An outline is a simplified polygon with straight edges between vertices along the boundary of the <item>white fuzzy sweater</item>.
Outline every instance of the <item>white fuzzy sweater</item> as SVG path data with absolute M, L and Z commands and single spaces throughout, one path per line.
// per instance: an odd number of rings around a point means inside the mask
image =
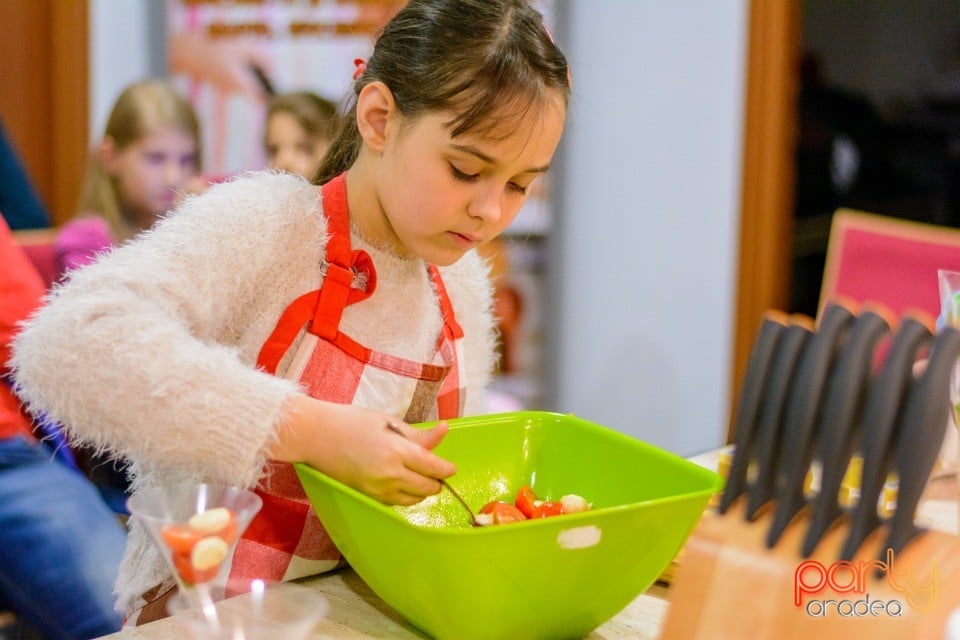
M 259 350 L 289 301 L 320 286 L 326 227 L 316 189 L 298 177 L 262 171 L 235 179 L 190 199 L 151 231 L 72 274 L 70 283 L 51 292 L 45 307 L 28 322 L 15 343 L 12 364 L 21 395 L 32 408 L 42 410 L 67 427 L 71 437 L 130 457 L 137 487 L 179 480 L 213 481 L 250 487 L 257 483 L 286 398 L 297 390 L 295 383 L 263 373 L 254 367 Z M 354 234 L 353 245 L 370 253 L 377 271 L 377 290 L 371 298 L 347 308 L 340 326 L 348 335 L 375 350 L 419 361 L 431 360 L 443 321 L 423 261 L 404 259 L 366 244 Z M 464 363 L 467 414 L 478 414 L 494 363 L 495 340 L 487 266 L 473 251 L 441 272 L 458 320 L 465 332 Z M 141 593 L 168 577 L 166 567 L 135 519 L 131 519 L 130 537 L 117 585 L 120 609 L 128 611 Z M 388 388 L 380 398 L 364 398 L 364 404 L 386 410 L 397 405 Z

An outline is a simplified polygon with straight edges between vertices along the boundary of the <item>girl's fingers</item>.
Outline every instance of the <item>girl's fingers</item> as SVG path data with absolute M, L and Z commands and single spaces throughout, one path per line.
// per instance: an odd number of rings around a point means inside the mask
M 442 441 L 448 430 L 447 422 L 442 422 L 428 430 L 413 428 L 398 422 L 392 421 L 388 423 L 387 428 L 393 431 L 410 442 L 411 446 L 405 450 L 403 463 L 406 468 L 422 476 L 439 479 L 450 477 L 456 473 L 456 468 L 453 463 L 433 454 L 430 450 Z
M 405 469 L 397 479 L 397 485 L 398 490 L 415 497 L 419 500 L 425 497 L 437 494 L 441 491 L 442 487 L 441 483 L 435 478 L 426 476 L 408 469 Z
M 412 429 L 415 433 L 415 440 L 423 447 L 429 450 L 433 449 L 441 442 L 448 432 L 448 426 L 446 421 L 441 421 L 435 427 L 428 429 Z
M 370 494 L 371 496 L 387 505 L 395 506 L 411 506 L 417 504 L 425 498 L 436 493 L 440 490 L 440 484 L 436 481 L 432 481 L 436 487 L 436 491 L 431 487 L 426 487 L 416 488 L 416 486 L 399 483 L 389 489 L 385 489 L 379 492 Z M 420 493 L 425 489 L 426 493 Z
M 387 424 L 387 428 L 408 440 L 419 445 L 424 448 L 431 450 L 437 446 L 447 434 L 449 428 L 446 421 L 442 421 L 433 427 L 428 429 L 418 428 L 413 427 L 403 422 L 395 420 L 388 420 Z
M 456 472 L 456 467 L 453 463 L 438 456 L 427 449 L 421 447 L 417 447 L 409 453 L 404 460 L 404 464 L 407 469 L 419 475 L 428 477 L 430 479 L 444 479 L 454 475 Z
M 438 480 L 421 475 L 404 468 L 395 474 L 375 481 L 362 490 L 366 493 L 382 501 L 389 501 L 399 504 L 413 504 L 429 496 L 439 493 L 443 487 Z M 402 494 L 402 501 L 397 497 Z

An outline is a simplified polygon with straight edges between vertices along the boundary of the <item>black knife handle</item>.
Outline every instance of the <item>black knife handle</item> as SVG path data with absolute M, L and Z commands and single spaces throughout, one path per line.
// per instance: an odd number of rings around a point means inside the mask
M 894 430 L 902 408 L 907 389 L 913 378 L 913 366 L 918 350 L 931 339 L 930 320 L 905 316 L 892 340 L 880 373 L 871 385 L 862 415 L 861 442 L 859 449 L 863 461 L 862 470 L 860 496 L 856 505 L 850 513 L 850 530 L 841 552 L 840 559 L 850 561 L 862 543 L 881 523 L 877 510 L 877 502 L 891 467 L 891 444 L 896 436 Z
M 842 514 L 838 501 L 839 490 L 850 459 L 864 397 L 870 379 L 874 350 L 880 337 L 889 331 L 890 325 L 882 313 L 867 309 L 860 312 L 850 330 L 850 334 L 838 357 L 836 366 L 830 377 L 824 402 L 815 455 L 821 466 L 820 490 L 812 499 L 810 524 L 801 548 L 802 557 L 809 557 L 825 532 Z
M 764 315 L 752 348 L 750 358 L 745 371 L 735 420 L 734 439 L 734 454 L 719 507 L 720 513 L 725 513 L 729 507 L 746 489 L 747 471 L 752 455 L 754 433 L 763 391 L 777 344 L 789 321 L 786 314 L 774 311 L 768 311 Z
M 748 500 L 745 514 L 747 520 L 754 520 L 759 509 L 774 496 L 777 454 L 781 441 L 784 409 L 791 385 L 798 384 L 795 380 L 796 365 L 813 331 L 813 320 L 805 316 L 791 316 L 791 324 L 784 330 L 777 346 L 759 410 L 755 437 L 754 460 L 756 475 L 754 482 L 747 488 Z
M 951 374 L 960 354 L 960 332 L 951 327 L 945 327 L 935 336 L 925 370 L 911 385 L 902 414 L 898 420 L 895 467 L 899 477 L 897 507 L 890 520 L 888 537 L 882 553 L 891 548 L 896 555 L 920 530 L 915 524 L 916 509 L 941 447 L 951 404 L 950 393 Z
M 826 380 L 848 329 L 855 316 L 851 310 L 840 304 L 832 304 L 824 308 L 818 325 L 802 354 L 796 375 L 796 382 L 792 385 L 784 419 L 782 442 L 776 464 L 777 499 L 772 523 L 766 540 L 768 548 L 774 546 L 785 528 L 793 518 L 805 505 L 803 486 L 813 453 L 821 399 Z

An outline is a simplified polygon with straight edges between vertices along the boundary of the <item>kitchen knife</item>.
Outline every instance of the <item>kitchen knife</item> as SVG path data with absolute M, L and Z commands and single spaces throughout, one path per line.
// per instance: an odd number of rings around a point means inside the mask
M 885 555 L 887 548 L 898 554 L 908 542 L 921 531 L 915 524 L 916 509 L 941 447 L 950 409 L 950 385 L 951 373 L 960 355 L 960 333 L 952 327 L 943 327 L 935 336 L 925 370 L 914 381 L 910 388 L 896 429 L 897 433 L 895 468 L 899 476 L 899 484 L 896 509 L 890 519 L 888 537 L 881 553 Z
M 734 426 L 734 453 L 719 506 L 719 513 L 725 513 L 731 504 L 744 493 L 747 483 L 747 471 L 751 461 L 754 433 L 763 392 L 777 344 L 789 321 L 787 314 L 776 311 L 767 311 L 763 316 L 744 375 Z
M 865 307 L 855 318 L 847 340 L 838 356 L 836 365 L 830 375 L 824 400 L 814 458 L 820 463 L 821 475 L 819 490 L 812 499 L 810 521 L 801 549 L 802 557 L 809 557 L 825 532 L 842 514 L 838 501 L 839 490 L 850 459 L 859 419 L 859 415 L 870 379 L 874 349 L 880 337 L 890 330 L 890 325 L 881 311 Z
M 747 520 L 754 520 L 759 509 L 770 500 L 774 493 L 777 455 L 781 442 L 784 409 L 791 386 L 801 382 L 795 379 L 798 361 L 813 331 L 813 321 L 809 317 L 796 315 L 790 317 L 790 323 L 782 333 L 773 360 L 759 409 L 754 439 L 755 443 L 754 451 L 755 479 L 747 489 L 748 499 L 745 515 Z
M 893 338 L 881 371 L 872 384 L 862 413 L 859 451 L 863 460 L 859 500 L 849 513 L 850 524 L 849 531 L 840 555 L 841 560 L 851 560 L 862 543 L 880 524 L 877 503 L 890 469 L 892 445 L 896 440 L 895 428 L 903 407 L 904 398 L 913 378 L 913 366 L 918 349 L 931 339 L 931 320 L 907 315 L 902 318 L 900 326 Z
M 775 481 L 777 488 L 777 499 L 773 519 L 765 542 L 769 548 L 775 545 L 783 531 L 796 514 L 805 506 L 803 487 L 814 449 L 817 423 L 824 387 L 836 355 L 855 316 L 852 310 L 841 304 L 832 304 L 824 308 L 818 325 L 802 355 L 795 378 L 796 382 L 792 385 L 784 419 L 783 432 L 777 457 Z

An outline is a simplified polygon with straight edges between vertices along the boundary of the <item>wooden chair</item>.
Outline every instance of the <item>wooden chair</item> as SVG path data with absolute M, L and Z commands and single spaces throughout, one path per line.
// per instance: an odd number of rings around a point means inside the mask
M 13 231 L 13 236 L 15 240 L 25 252 L 43 279 L 45 285 L 48 289 L 57 279 L 58 271 L 54 246 L 57 230 L 53 228 L 26 230 Z
M 842 297 L 857 303 L 874 302 L 881 304 L 900 317 L 906 309 L 921 309 L 936 318 L 940 312 L 940 298 L 938 284 L 938 269 L 960 271 L 960 229 L 910 221 L 847 209 L 840 209 L 834 214 L 829 238 L 818 310 L 818 316 L 829 302 Z

